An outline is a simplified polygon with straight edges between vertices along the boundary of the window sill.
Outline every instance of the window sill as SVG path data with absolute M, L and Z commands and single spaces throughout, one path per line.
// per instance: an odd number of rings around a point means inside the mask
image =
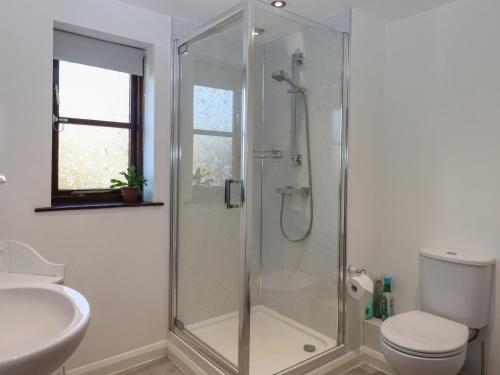
M 59 204 L 48 207 L 42 207 L 33 209 L 36 212 L 46 212 L 59 211 L 72 210 L 93 209 L 116 208 L 136 207 L 157 206 L 162 206 L 165 204 L 162 202 L 152 202 L 144 201 L 142 202 L 127 203 L 123 202 L 87 203 Z

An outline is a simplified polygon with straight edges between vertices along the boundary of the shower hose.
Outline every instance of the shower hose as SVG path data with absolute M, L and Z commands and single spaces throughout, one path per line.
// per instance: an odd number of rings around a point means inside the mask
M 312 174 L 311 167 L 310 144 L 310 138 L 309 119 L 308 106 L 306 94 L 304 88 L 300 88 L 302 89 L 297 90 L 301 95 L 304 105 L 305 128 L 306 144 L 306 151 L 308 174 L 307 172 L 309 189 L 308 191 L 309 203 L 309 220 L 308 227 L 305 233 L 301 236 L 297 238 L 291 238 L 286 232 L 283 221 L 284 208 L 285 204 L 285 199 L 286 193 L 281 193 L 280 225 L 281 232 L 285 239 L 293 243 L 300 242 L 307 238 L 310 234 L 312 229 L 313 221 L 313 215 L 314 211 L 313 206 L 313 193 Z

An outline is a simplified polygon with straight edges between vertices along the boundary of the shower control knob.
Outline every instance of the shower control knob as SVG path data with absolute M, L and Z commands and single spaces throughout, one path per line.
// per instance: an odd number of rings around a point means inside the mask
M 302 156 L 301 154 L 297 154 L 290 157 L 290 163 L 293 165 L 301 165 L 302 163 Z
M 2 175 L 0 175 L 0 185 L 2 185 L 6 183 L 7 181 L 6 176 Z

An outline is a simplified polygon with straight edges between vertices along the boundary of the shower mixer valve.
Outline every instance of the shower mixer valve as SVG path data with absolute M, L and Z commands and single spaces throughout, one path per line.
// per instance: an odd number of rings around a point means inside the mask
M 293 165 L 301 165 L 302 163 L 302 155 L 300 154 L 295 154 L 297 155 L 292 155 L 290 158 L 290 163 Z

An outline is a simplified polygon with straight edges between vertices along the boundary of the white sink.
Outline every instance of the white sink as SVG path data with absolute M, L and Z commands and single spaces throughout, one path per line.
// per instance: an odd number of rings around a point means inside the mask
M 39 283 L 8 283 L 0 285 L 0 374 L 17 375 L 48 375 L 59 369 L 78 347 L 88 327 L 90 315 L 90 308 L 88 302 L 81 294 L 70 288 L 64 286 Z

